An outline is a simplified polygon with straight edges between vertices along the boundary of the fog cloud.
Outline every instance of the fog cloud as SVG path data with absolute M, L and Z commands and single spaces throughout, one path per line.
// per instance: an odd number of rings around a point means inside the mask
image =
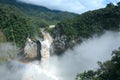
M 18 55 L 16 54 L 19 53 L 19 49 L 15 46 L 12 45 L 12 43 L 1 43 L 0 46 L 0 59 L 4 59 L 2 58 L 6 59 L 10 58 L 14 58 Z
M 91 10 L 102 8 L 106 6 L 106 4 L 110 3 L 111 2 L 115 4 L 120 1 L 120 0 L 90 0 L 92 1 L 88 0 L 51 0 L 53 1 L 49 0 L 17 0 L 19 1 L 27 3 L 32 4 L 38 5 L 46 7 L 50 9 L 59 10 L 72 12 L 77 13 L 82 13 L 86 11 Z
M 99 37 L 93 36 L 95 37 L 86 40 L 82 43 L 74 47 L 73 50 L 67 50 L 63 56 L 62 57 L 54 56 L 51 57 L 50 62 L 48 66 L 49 67 L 40 67 L 42 66 L 38 64 L 38 61 L 29 63 L 29 64 L 22 63 L 18 61 L 12 61 L 8 63 L 10 64 L 1 64 L 0 67 L 0 74 L 1 80 L 36 80 L 75 80 L 75 78 L 76 74 L 84 71 L 85 70 L 93 69 L 94 70 L 98 68 L 97 61 L 102 61 L 102 62 L 110 59 L 111 58 L 111 54 L 113 50 L 118 49 L 118 48 L 120 45 L 120 33 L 118 32 L 112 32 L 108 31 L 103 35 Z M 5 75 L 6 75 L 6 77 L 2 77 Z

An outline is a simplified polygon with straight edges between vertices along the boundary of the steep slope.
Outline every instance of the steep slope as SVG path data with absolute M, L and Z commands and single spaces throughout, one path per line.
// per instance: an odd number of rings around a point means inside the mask
M 25 18 L 25 14 L 20 11 L 22 10 L 20 10 L 14 6 L 7 5 L 3 4 L 0 4 L 0 30 L 3 32 L 7 39 L 7 41 L 15 43 L 13 44 L 19 46 L 23 46 L 23 45 L 25 42 L 27 36 L 30 35 L 32 36 L 34 31 L 34 28 L 31 24 L 30 20 L 26 17 Z
M 104 8 L 96 10 L 86 12 L 78 16 L 73 19 L 69 20 L 71 19 L 67 20 L 67 19 L 57 24 L 57 25 L 53 33 L 54 37 L 56 41 L 55 40 L 55 44 L 57 44 L 55 47 L 58 46 L 58 49 L 56 49 L 57 51 L 58 52 L 62 50 L 64 51 L 63 46 L 66 48 L 70 47 L 71 45 L 71 47 L 75 44 L 82 41 L 83 38 L 88 38 L 95 34 L 99 34 L 98 35 L 102 34 L 105 30 L 109 30 L 118 31 L 120 30 L 120 3 L 116 4 L 118 5 L 114 5 L 111 3 L 109 4 Z M 61 46 L 59 46 L 63 43 L 66 43 Z M 64 40 L 63 38 L 64 36 Z
M 72 18 L 76 16 L 76 14 L 65 12 L 63 12 L 55 10 L 51 10 L 47 8 L 41 6 L 37 6 L 29 4 L 25 4 L 25 3 L 18 2 L 15 0 L 0 0 L 0 30 L 3 32 L 7 39 L 7 41 L 12 42 L 16 45 L 21 47 L 24 46 L 25 41 L 27 36 L 29 35 L 32 36 L 39 31 L 38 27 L 46 27 L 51 24 L 57 24 L 57 22 L 61 22 L 60 21 L 68 18 Z
M 40 24 L 46 23 L 44 24 L 55 24 L 60 21 L 68 18 L 72 18 L 76 16 L 77 14 L 70 13 L 68 12 L 64 12 L 56 10 L 51 10 L 47 8 L 41 6 L 37 6 L 29 4 L 24 4 L 26 3 L 19 2 L 15 0 L 0 0 L 0 3 L 8 4 L 12 6 L 14 5 L 15 6 L 25 13 L 26 15 L 26 16 L 30 17 L 35 25 L 36 26 L 41 26 L 39 25 L 44 26 Z

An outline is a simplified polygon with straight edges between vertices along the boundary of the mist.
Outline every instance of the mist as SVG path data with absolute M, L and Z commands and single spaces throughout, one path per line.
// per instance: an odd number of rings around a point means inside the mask
M 0 66 L 0 74 L 1 80 L 75 80 L 75 78 L 78 72 L 79 73 L 83 72 L 86 70 L 90 70 L 90 69 L 94 70 L 98 68 L 99 67 L 97 64 L 98 61 L 104 62 L 105 61 L 111 59 L 111 55 L 112 51 L 119 48 L 120 44 L 120 33 L 118 32 L 106 31 L 104 34 L 99 37 L 97 36 L 93 36 L 92 38 L 84 40 L 81 44 L 76 45 L 71 51 L 71 49 L 67 50 L 63 56 L 62 57 L 54 56 L 51 57 L 48 65 L 44 65 L 45 67 L 43 68 L 39 63 L 39 61 L 34 61 L 30 63 L 23 63 L 19 61 L 15 60 L 9 61 L 10 62 L 1 63 Z M 6 53 L 3 49 L 2 52 L 2 53 Z M 1 49 L 1 45 L 0 47 Z
M 13 44 L 9 42 L 7 43 L 0 43 L 0 59 L 7 59 L 14 58 L 18 55 L 16 54 L 19 53 L 19 48 L 16 48 L 18 47 L 11 45 Z

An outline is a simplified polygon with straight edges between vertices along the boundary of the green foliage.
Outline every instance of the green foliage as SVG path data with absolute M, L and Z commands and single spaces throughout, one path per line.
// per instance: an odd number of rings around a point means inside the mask
M 72 20 L 64 20 L 66 21 L 62 21 L 62 22 L 57 24 L 58 28 L 60 26 L 62 32 L 60 33 L 67 35 L 68 39 L 75 39 L 77 37 L 77 33 L 75 28 L 72 26 Z
M 24 14 L 17 8 L 13 6 L 6 5 L 0 4 L 0 28 L 5 35 L 7 39 L 7 41 L 9 41 L 14 43 L 14 45 L 21 46 L 19 47 L 23 46 L 23 44 L 25 43 L 26 37 L 29 35 L 27 34 L 33 35 L 33 27 L 31 27 L 30 22 L 27 18 L 25 18 Z
M 120 48 L 117 50 L 113 51 L 112 55 L 112 59 L 103 63 L 99 62 L 98 63 L 100 67 L 98 70 L 94 71 L 91 70 L 86 72 L 86 71 L 83 73 L 81 73 L 76 76 L 76 80 L 120 80 Z
M 83 73 L 81 73 L 77 75 L 76 80 L 92 80 L 94 78 L 95 72 L 91 70 L 90 69 L 87 73 L 86 71 Z
M 34 34 L 38 34 L 39 32 L 39 28 L 47 27 L 51 24 L 55 24 L 61 21 L 62 20 L 69 18 L 72 18 L 76 16 L 76 14 L 65 12 L 63 12 L 55 10 L 51 10 L 47 8 L 41 6 L 37 6 L 33 5 L 20 2 L 19 2 L 15 0 L 0 0 L 0 30 L 3 32 L 7 39 L 7 41 L 15 43 L 13 44 L 21 47 L 24 46 L 25 41 L 27 36 L 29 35 L 33 36 Z M 49 31 L 51 31 L 50 29 Z
M 68 12 L 64 12 L 56 10 L 51 10 L 47 8 L 40 6 L 33 5 L 29 4 L 21 3 L 23 2 L 19 2 L 17 1 L 16 3 L 16 0 L 0 0 L 0 3 L 4 4 L 8 4 L 14 6 L 18 8 L 23 12 L 24 12 L 27 17 L 31 18 L 33 25 L 37 27 L 44 27 L 44 25 L 48 24 L 46 25 L 56 24 L 62 20 L 75 17 L 77 14 L 70 13 Z
M 118 2 L 117 5 L 120 6 L 120 2 Z
M 61 22 L 57 24 L 57 28 L 58 26 L 61 30 L 63 34 L 64 33 L 69 37 L 73 36 L 72 37 L 71 39 L 78 37 L 87 38 L 91 37 L 94 34 L 100 34 L 105 30 L 117 30 L 115 31 L 119 30 L 120 26 L 120 13 L 119 15 L 120 9 L 119 4 L 118 2 L 118 6 L 116 6 L 111 3 L 107 5 L 106 8 L 98 9 L 99 10 L 89 11 L 84 13 L 78 16 L 73 19 L 68 20 L 68 19 Z
M 114 8 L 115 7 L 113 3 L 108 3 L 110 4 L 107 4 L 106 8 Z

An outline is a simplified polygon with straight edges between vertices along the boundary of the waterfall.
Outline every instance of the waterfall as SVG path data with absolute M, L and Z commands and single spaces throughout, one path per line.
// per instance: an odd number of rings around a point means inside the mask
M 24 49 L 24 54 L 26 58 L 33 58 L 31 59 L 37 58 L 40 62 L 40 64 L 38 65 L 33 64 L 35 63 L 31 63 L 33 62 L 27 63 L 31 65 L 31 67 L 35 67 L 35 70 L 36 68 L 39 72 L 40 70 L 40 73 L 38 72 L 41 76 L 41 72 L 42 74 L 46 74 L 44 75 L 49 78 L 51 80 L 58 80 L 58 78 L 56 76 L 55 70 L 52 70 L 54 69 L 49 67 L 53 67 L 49 65 L 50 52 L 50 48 L 53 41 L 53 40 L 49 33 L 45 32 L 42 28 L 41 32 L 43 36 L 43 40 L 39 39 L 36 41 L 31 40 L 33 39 L 27 38 L 26 45 Z M 31 80 L 35 80 L 33 79 L 28 75 L 28 78 L 26 75 L 23 79 L 23 80 L 30 79 Z M 36 72 L 32 72 L 34 73 Z M 31 74 L 33 75 L 35 74 Z
M 50 48 L 53 41 L 53 40 L 49 33 L 42 31 L 41 31 L 44 39 L 45 40 L 41 41 L 42 46 L 41 53 L 42 57 L 41 62 L 43 64 L 49 61 L 50 55 Z
M 49 62 L 50 54 L 50 48 L 53 41 L 53 40 L 49 33 L 45 32 L 42 28 L 41 32 L 43 36 L 43 40 L 40 40 L 40 39 L 36 41 L 34 41 L 28 37 L 24 48 L 24 54 L 26 59 L 37 59 L 41 61 L 41 64 L 43 64 L 47 62 Z
M 34 59 L 35 60 L 30 61 L 26 63 L 24 63 L 18 59 L 15 58 L 4 63 L 0 63 L 0 80 L 74 80 L 77 73 L 83 72 L 89 70 L 95 70 L 98 68 L 97 61 L 101 61 L 103 62 L 107 60 L 110 60 L 112 51 L 118 48 L 120 44 L 120 33 L 118 32 L 110 32 L 110 31 L 105 33 L 101 36 L 100 37 L 96 36 L 92 36 L 94 37 L 83 41 L 80 45 L 75 46 L 72 50 L 67 50 L 64 54 L 64 55 L 60 57 L 55 55 L 54 55 L 50 57 L 50 53 L 49 50 L 51 46 L 52 40 L 52 38 L 48 32 L 42 31 L 42 36 L 43 34 L 44 38 L 42 41 L 40 38 L 35 38 L 37 39 L 36 41 L 31 39 L 28 36 L 24 50 L 25 51 L 24 54 L 26 58 L 30 58 Z M 0 51 L 3 55 L 0 56 L 7 56 L 7 54 L 16 54 L 20 51 L 11 44 L 2 44 L 4 45 L 0 45 Z M 38 60 L 36 60 L 34 58 L 36 57 L 34 56 L 39 56 Z M 41 54 L 38 54 L 39 53 Z

